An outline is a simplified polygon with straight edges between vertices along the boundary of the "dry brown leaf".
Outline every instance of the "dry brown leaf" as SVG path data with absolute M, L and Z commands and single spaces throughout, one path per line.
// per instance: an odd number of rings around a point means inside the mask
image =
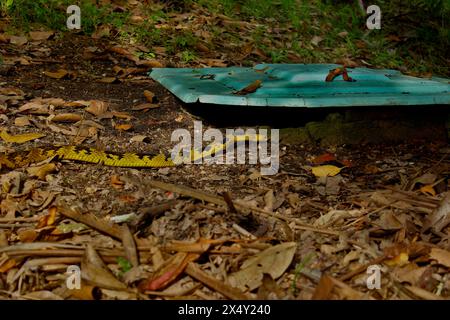
M 111 185 L 116 189 L 122 189 L 125 184 L 125 182 L 121 180 L 120 179 L 117 175 L 112 175 L 111 178 Z
M 443 300 L 445 299 L 424 289 L 418 287 L 412 286 L 405 286 L 406 290 L 407 289 L 411 292 L 416 296 L 422 299 L 427 300 Z
M 82 279 L 91 284 L 103 288 L 115 290 L 126 290 L 126 285 L 118 280 L 105 265 L 98 254 L 95 250 L 91 244 L 87 244 L 85 254 L 82 259 L 81 266 L 81 273 Z
M 82 120 L 82 116 L 78 114 L 72 113 L 60 113 L 62 114 L 57 114 L 50 118 L 49 119 L 50 121 L 55 122 L 77 122 L 81 120 Z
M 259 88 L 261 87 L 262 83 L 262 81 L 260 80 L 255 80 L 255 81 L 244 88 L 234 93 L 234 94 L 239 95 L 246 95 L 254 92 Z
M 162 63 L 156 60 L 142 60 L 144 61 L 139 61 L 135 64 L 142 66 L 145 66 L 151 68 L 162 68 L 165 66 Z
M 425 231 L 431 228 L 438 232 L 439 232 L 448 225 L 450 224 L 450 193 L 447 193 L 444 198 L 441 202 L 438 208 L 435 209 L 432 213 L 427 219 L 425 223 L 422 231 Z
M 316 46 L 322 41 L 323 41 L 323 38 L 319 36 L 315 35 L 315 37 L 314 35 L 311 41 L 312 44 Z
M 145 103 L 132 107 L 133 112 L 134 111 L 138 111 L 152 109 L 159 108 L 160 106 L 160 105 L 149 103 Z
M 132 142 L 150 142 L 151 140 L 148 136 L 142 135 L 135 135 L 137 136 L 133 136 L 130 140 Z
M 113 127 L 116 129 L 122 131 L 126 131 L 130 130 L 133 126 L 130 124 L 117 124 Z
M 154 102 L 155 94 L 152 92 L 148 90 L 144 90 L 144 96 L 145 96 L 147 100 L 150 104 Z
M 98 116 L 104 113 L 108 110 L 108 105 L 106 102 L 97 100 L 91 100 L 88 107 L 84 110 L 96 116 Z
M 12 259 L 8 259 L 6 262 L 1 265 L 0 266 L 0 273 L 5 273 L 9 271 L 10 269 L 14 268 L 17 264 L 16 260 Z
M 64 69 L 60 69 L 55 72 L 48 71 L 44 71 L 44 74 L 49 77 L 55 79 L 62 79 L 69 76 L 69 71 L 68 71 Z
M 103 37 L 110 37 L 111 27 L 107 25 L 102 25 L 96 28 L 98 29 L 95 30 L 91 36 L 91 37 L 95 39 L 99 39 Z
M 420 190 L 420 192 L 424 193 L 425 195 L 436 196 L 436 190 L 435 192 L 434 188 L 432 184 L 428 185 L 426 185 L 421 187 Z
M 21 116 L 23 117 L 17 117 L 14 122 L 15 125 L 19 127 L 27 126 L 31 124 L 29 118 L 25 116 Z
M 54 33 L 53 31 L 32 31 L 29 33 L 31 40 L 36 41 L 41 41 L 46 40 L 51 37 Z
M 126 112 L 112 111 L 111 113 L 114 117 L 122 119 L 130 120 L 134 118 L 134 117 L 130 115 L 130 114 Z
M 78 100 L 76 101 L 68 102 L 63 106 L 70 107 L 88 107 L 90 105 L 91 101 Z
M 426 271 L 429 270 L 429 267 L 419 267 L 415 264 L 414 263 L 410 263 L 406 265 L 405 266 L 396 268 L 392 271 L 392 275 L 397 281 L 402 282 L 406 282 L 412 285 L 416 285 L 420 282 L 421 278 Z
M 49 109 L 47 105 L 39 101 L 32 101 L 25 104 L 18 108 L 18 112 L 22 113 L 26 111 L 33 114 L 42 114 L 44 115 L 49 113 Z
M 43 228 L 48 226 L 52 226 L 55 222 L 56 221 L 57 209 L 55 206 L 53 206 L 48 209 L 48 214 L 45 215 L 40 218 L 38 223 L 37 228 Z
M 104 77 L 99 79 L 96 81 L 100 83 L 115 84 L 119 83 L 122 81 L 118 78 L 114 77 Z
M 349 218 L 355 218 L 361 216 L 364 212 L 360 210 L 331 210 L 327 213 L 323 215 L 315 220 L 313 225 L 316 226 L 328 226 L 333 225 L 337 223 L 342 220 Z
M 430 254 L 430 258 L 437 261 L 440 264 L 447 267 L 448 268 L 450 268 L 450 251 L 449 251 L 442 249 L 436 248 L 432 248 Z
M 27 37 L 23 36 L 16 36 L 12 35 L 11 37 L 10 35 L 10 43 L 13 44 L 20 46 L 21 46 L 27 43 L 28 41 Z
M 55 171 L 56 171 L 56 165 L 53 163 L 49 163 L 39 166 L 31 167 L 27 168 L 27 172 L 32 176 L 36 176 L 37 177 L 41 180 L 45 180 L 46 176 L 51 173 Z
M 20 241 L 24 243 L 27 242 L 33 242 L 38 237 L 38 233 L 35 230 L 31 229 L 24 229 L 26 230 L 21 230 L 17 232 L 17 234 L 19 238 Z
M 297 244 L 294 242 L 287 242 L 269 248 L 246 260 L 242 265 L 240 270 L 228 276 L 227 280 L 229 284 L 242 290 L 253 290 L 261 285 L 264 273 L 269 274 L 274 279 L 279 278 L 285 271 L 291 263 L 296 250 Z

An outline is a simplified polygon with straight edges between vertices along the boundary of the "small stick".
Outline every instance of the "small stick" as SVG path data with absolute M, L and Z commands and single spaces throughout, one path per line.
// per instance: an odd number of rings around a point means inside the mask
M 205 272 L 194 262 L 190 262 L 187 266 L 185 270 L 188 275 L 197 280 L 201 282 L 210 288 L 216 291 L 233 300 L 248 300 L 251 298 L 238 289 L 225 284 L 225 283 L 214 278 L 209 275 Z
M 233 203 L 231 196 L 229 192 L 223 192 L 222 194 L 223 198 L 227 204 L 228 208 L 229 208 L 230 212 L 235 213 L 237 213 L 237 211 Z
M 364 265 L 360 266 L 360 267 L 340 277 L 339 280 L 342 281 L 342 282 L 350 279 L 362 272 L 366 271 L 369 266 L 380 263 L 386 259 L 387 257 L 384 255 L 370 261 Z
M 33 224 L 26 223 L 24 224 L 18 224 L 6 223 L 2 223 L 1 225 L 0 223 L 0 228 L 11 228 L 28 227 L 32 227 L 35 225 Z
M 243 235 L 252 239 L 257 239 L 257 237 L 252 234 L 248 231 L 241 227 L 235 223 L 232 226 L 234 230 L 235 230 Z
M 97 218 L 91 214 L 82 214 L 66 205 L 58 205 L 58 212 L 71 219 L 84 224 L 90 227 L 108 235 L 120 241 L 122 240 L 122 232 L 121 228 L 115 225 L 111 225 Z

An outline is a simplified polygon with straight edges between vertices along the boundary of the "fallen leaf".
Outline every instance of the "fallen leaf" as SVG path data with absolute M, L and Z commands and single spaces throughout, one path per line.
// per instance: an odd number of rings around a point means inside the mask
M 27 37 L 23 36 L 16 36 L 12 35 L 14 36 L 10 36 L 10 43 L 13 44 L 20 46 L 21 46 L 27 43 L 28 41 Z
M 409 261 L 409 257 L 408 253 L 404 252 L 401 252 L 401 253 L 394 257 L 395 258 L 389 259 L 384 261 L 385 264 L 391 267 L 398 266 L 402 266 L 408 263 Z
M 40 101 L 32 101 L 25 104 L 18 108 L 17 112 L 23 113 L 26 112 L 34 114 L 40 114 L 44 115 L 49 113 L 49 109 L 47 104 L 44 104 Z
M 82 120 L 82 116 L 78 114 L 70 113 L 60 113 L 62 114 L 57 114 L 50 118 L 49 119 L 50 121 L 55 122 L 77 122 L 81 120 Z
M 323 41 L 323 38 L 319 36 L 314 36 L 311 41 L 312 44 L 316 46 L 322 41 Z
M 432 173 L 426 173 L 421 176 L 413 180 L 412 185 L 412 189 L 418 183 L 425 185 L 433 184 L 436 181 L 437 177 L 438 176 Z
M 115 129 L 123 131 L 127 131 L 131 129 L 133 126 L 130 124 L 116 124 L 114 127 Z
M 6 142 L 12 143 L 16 143 L 20 144 L 23 143 L 40 138 L 45 136 L 45 134 L 37 133 L 27 133 L 23 134 L 13 135 L 8 134 L 6 130 L 2 130 L 0 133 L 0 138 L 1 138 Z
M 60 69 L 55 72 L 45 71 L 44 70 L 44 74 L 49 77 L 55 79 L 62 79 L 68 76 L 69 76 L 69 71 L 68 71 L 64 69 Z
M 154 274 L 151 278 L 143 282 L 139 287 L 144 290 L 160 290 L 165 288 L 177 278 L 185 269 L 190 262 L 197 260 L 200 256 L 200 254 L 192 253 L 179 252 L 173 256 L 165 262 L 163 264 Z
M 111 27 L 107 25 L 102 25 L 96 28 L 98 29 L 95 30 L 91 36 L 91 37 L 95 39 L 99 39 L 103 37 L 110 37 Z
M 56 165 L 53 163 L 48 163 L 40 166 L 36 166 L 27 168 L 27 172 L 32 176 L 36 176 L 37 177 L 41 180 L 45 180 L 46 176 L 52 172 L 54 172 L 56 169 Z
M 108 105 L 106 102 L 97 100 L 91 100 L 88 107 L 84 110 L 96 116 L 98 116 L 104 113 L 108 110 Z
M 355 68 L 359 66 L 359 64 L 355 61 L 354 61 L 349 58 L 343 58 L 336 60 L 336 62 L 335 63 L 343 65 L 344 67 Z
M 329 226 L 337 223 L 345 219 L 352 218 L 356 218 L 364 214 L 364 211 L 355 209 L 353 210 L 338 210 L 332 209 L 332 210 L 316 219 L 313 224 L 315 226 L 323 227 L 324 226 Z
M 134 117 L 129 114 L 125 112 L 113 111 L 110 113 L 115 117 L 117 118 L 130 120 Z
M 443 200 L 441 201 L 439 205 L 426 220 L 423 227 L 423 232 L 431 228 L 438 232 L 439 232 L 448 225 L 450 224 L 450 193 L 447 193 Z
M 48 214 L 45 215 L 40 218 L 38 223 L 37 228 L 43 228 L 48 226 L 52 226 L 55 222 L 56 221 L 57 207 L 53 206 L 48 209 Z
M 431 259 L 435 260 L 440 264 L 447 267 L 448 268 L 450 268 L 450 251 L 438 248 L 432 248 L 430 253 L 429 255 Z
M 334 176 L 340 173 L 340 172 L 344 167 L 339 168 L 339 167 L 332 165 L 324 165 L 322 166 L 312 167 L 312 173 L 317 177 L 321 177 Z
M 242 265 L 240 270 L 228 276 L 227 281 L 231 286 L 245 290 L 252 290 L 258 287 L 262 284 L 263 274 L 265 273 L 270 275 L 273 279 L 277 279 L 284 273 L 291 263 L 295 253 L 297 245 L 295 242 L 287 242 L 269 248 L 247 259 Z
M 0 266 L 0 273 L 5 273 L 9 271 L 10 269 L 14 268 L 17 264 L 16 260 L 12 259 L 8 259 L 6 262 L 1 265 Z
M 432 196 L 436 196 L 436 192 L 433 187 L 433 185 L 426 185 L 420 188 L 420 192 L 424 193 L 424 194 Z
M 37 239 L 38 235 L 38 234 L 35 230 L 31 229 L 27 229 L 25 230 L 21 230 L 17 232 L 17 235 L 20 241 L 24 243 L 27 242 L 32 242 Z
M 260 80 L 255 80 L 255 81 L 244 88 L 234 93 L 234 94 L 239 95 L 244 95 L 255 92 L 257 89 L 261 87 L 262 83 L 262 81 Z
M 162 68 L 165 66 L 162 63 L 156 60 L 142 60 L 144 61 L 139 61 L 135 64 L 153 68 Z
M 134 111 L 138 111 L 152 109 L 158 108 L 161 106 L 157 104 L 147 103 L 145 103 L 132 107 L 133 112 Z
M 100 257 L 91 244 L 87 244 L 85 252 L 81 262 L 81 273 L 82 279 L 93 285 L 104 288 L 108 289 L 117 290 L 122 290 L 126 289 L 126 285 L 118 280 L 111 272 L 103 262 Z
M 116 189 L 122 189 L 125 184 L 117 175 L 112 175 L 111 178 L 111 185 Z
M 155 94 L 152 92 L 148 90 L 144 90 L 144 96 L 145 96 L 147 100 L 150 104 L 154 102 Z
M 114 77 L 104 77 L 99 79 L 95 82 L 103 83 L 112 84 L 116 84 L 121 82 L 122 81 L 118 78 Z
M 137 136 L 133 136 L 130 140 L 132 142 L 147 142 L 147 143 L 151 141 L 151 140 L 148 136 L 142 135 L 135 135 Z
M 51 37 L 54 33 L 53 31 L 32 31 L 29 33 L 31 40 L 36 41 L 41 41 L 46 40 Z
M 19 117 L 15 119 L 14 124 L 19 127 L 27 126 L 31 124 L 29 118 L 25 116 L 21 117 Z
M 404 287 L 418 297 L 425 300 L 444 300 L 444 298 L 435 294 L 432 293 L 422 288 L 413 286 L 408 286 L 408 285 Z
M 313 163 L 317 165 L 322 164 L 326 162 L 335 161 L 336 159 L 335 155 L 330 153 L 327 153 L 323 154 L 314 158 L 312 161 Z

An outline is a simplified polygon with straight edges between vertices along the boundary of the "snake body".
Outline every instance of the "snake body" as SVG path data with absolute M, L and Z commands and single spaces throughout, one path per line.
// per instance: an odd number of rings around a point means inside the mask
M 176 166 L 179 163 L 185 162 L 186 159 L 180 158 L 180 162 L 172 160 L 170 156 L 163 153 L 153 154 L 140 154 L 129 152 L 119 154 L 100 150 L 90 147 L 84 147 L 69 145 L 57 147 L 53 146 L 46 148 L 41 147 L 35 148 L 28 151 L 9 154 L 0 154 L 0 169 L 4 167 L 14 169 L 23 167 L 49 159 L 56 160 L 69 160 L 115 167 L 153 168 L 170 167 Z M 202 151 L 192 149 L 187 157 L 192 161 L 199 158 L 204 158 L 213 154 L 221 150 L 225 150 L 231 145 L 237 142 L 241 142 L 245 140 L 249 140 L 249 136 L 236 136 L 224 143 L 218 143 L 210 145 L 209 147 Z M 253 139 L 260 140 L 261 136 L 257 136 Z

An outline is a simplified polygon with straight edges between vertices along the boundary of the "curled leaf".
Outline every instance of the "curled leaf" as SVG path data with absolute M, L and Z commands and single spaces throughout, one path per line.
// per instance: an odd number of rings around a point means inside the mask
M 19 144 L 23 143 L 40 138 L 45 136 L 45 134 L 37 133 L 28 133 L 16 135 L 12 135 L 8 134 L 6 130 L 2 130 L 0 133 L 0 137 L 6 142 L 13 143 L 19 143 Z
M 312 169 L 312 173 L 317 177 L 321 177 L 334 176 L 340 173 L 340 172 L 344 167 L 339 168 L 339 167 L 331 165 L 324 165 L 322 166 L 313 167 Z

